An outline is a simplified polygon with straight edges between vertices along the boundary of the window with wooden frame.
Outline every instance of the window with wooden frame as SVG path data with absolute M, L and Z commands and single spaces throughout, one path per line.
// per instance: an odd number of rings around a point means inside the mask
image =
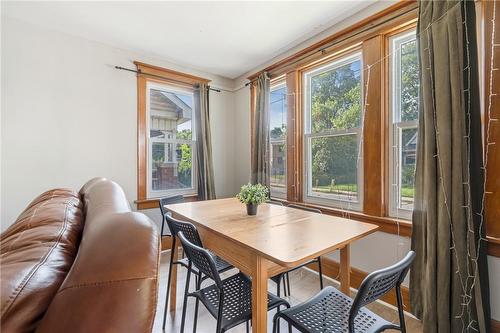
M 362 57 L 360 51 L 333 60 L 320 66 L 309 69 L 303 73 L 304 114 L 304 147 L 305 155 L 303 160 L 304 166 L 304 198 L 306 202 L 318 203 L 353 210 L 359 210 L 361 206 L 362 193 L 358 190 L 362 188 L 362 176 L 363 166 L 360 162 L 362 151 L 361 147 L 362 115 Z
M 138 197 L 136 202 L 139 209 L 156 208 L 158 204 L 158 198 L 180 194 L 194 199 L 197 195 L 196 148 L 194 97 L 195 88 L 197 84 L 210 82 L 205 79 L 146 64 L 135 62 L 138 73 L 137 77 L 138 111 L 138 158 L 137 189 Z
M 389 177 L 388 181 L 389 199 L 389 215 L 392 217 L 410 219 L 413 208 L 413 203 L 415 184 L 416 150 L 418 138 L 419 86 L 420 81 L 417 48 L 416 33 L 413 28 L 399 33 L 389 38 L 389 128 Z
M 331 36 L 283 60 L 264 69 L 272 78 L 285 77 L 288 98 L 287 102 L 287 120 L 286 201 L 317 207 L 327 214 L 343 216 L 380 225 L 383 231 L 409 236 L 411 231 L 411 222 L 396 214 L 390 214 L 389 168 L 389 136 L 393 129 L 389 124 L 390 109 L 389 68 L 390 38 L 404 31 L 415 28 L 418 6 L 417 2 L 399 2 L 388 9 Z M 411 164 L 411 157 L 408 153 L 407 160 Z M 260 73 L 256 73 L 251 80 Z
M 323 213 L 341 216 L 348 216 L 353 219 L 378 224 L 382 231 L 405 236 L 411 236 L 410 208 L 412 204 L 413 184 L 411 177 L 414 163 L 413 144 L 419 139 L 415 136 L 416 130 L 415 89 L 418 84 L 414 70 L 416 38 L 415 31 L 419 4 L 414 1 L 401 1 L 386 9 L 298 52 L 264 69 L 272 78 L 285 76 L 288 97 L 287 116 L 287 202 L 304 204 L 321 209 Z M 360 51 L 363 66 L 361 83 L 366 106 L 362 127 L 364 140 L 361 148 L 362 156 L 363 182 L 356 190 L 362 197 L 358 211 L 352 209 L 356 206 L 335 205 L 335 200 L 325 201 L 311 200 L 310 195 L 315 184 L 314 177 L 306 171 L 308 152 L 313 147 L 306 142 L 314 137 L 307 117 L 308 100 L 307 83 L 302 79 L 309 71 L 329 65 L 342 58 L 341 53 Z M 476 4 L 481 17 L 478 28 L 481 54 L 483 104 L 486 108 L 491 103 L 490 115 L 485 111 L 483 124 L 490 125 L 490 141 L 499 142 L 500 127 L 496 121 L 490 121 L 489 116 L 497 120 L 500 107 L 496 93 L 492 99 L 488 94 L 490 82 L 500 81 L 500 71 L 491 70 L 491 54 L 498 49 L 492 47 L 491 37 L 493 9 L 492 2 L 479 0 Z M 500 224 L 495 223 L 500 215 L 500 192 L 497 178 L 500 162 L 499 154 L 495 152 L 496 145 L 490 145 L 487 169 L 486 202 L 488 253 L 500 257 Z M 318 180 L 318 189 L 329 188 Z M 260 73 L 256 73 L 248 78 L 252 80 Z M 497 17 L 500 10 L 497 5 Z
M 287 181 L 286 165 L 287 149 L 287 89 L 285 80 L 278 80 L 272 83 L 270 90 L 270 155 L 270 186 L 271 196 L 274 198 L 286 199 Z

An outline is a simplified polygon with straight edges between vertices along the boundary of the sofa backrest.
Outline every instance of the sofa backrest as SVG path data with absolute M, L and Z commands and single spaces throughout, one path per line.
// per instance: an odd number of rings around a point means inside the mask
M 158 229 L 145 215 L 131 211 L 128 203 L 121 187 L 115 183 L 104 179 L 93 179 L 80 190 L 86 215 L 85 226 L 77 255 L 69 273 L 53 299 L 37 331 L 42 332 L 151 332 L 156 309 L 157 281 L 160 249 Z
M 18 218 L 0 237 L 0 273 L 1 285 L 0 298 L 1 302 L 0 331 L 5 332 L 31 332 L 35 330 L 71 267 L 77 253 L 84 222 L 83 204 L 80 199 L 78 193 L 65 189 L 54 189 L 44 193 L 31 202 Z

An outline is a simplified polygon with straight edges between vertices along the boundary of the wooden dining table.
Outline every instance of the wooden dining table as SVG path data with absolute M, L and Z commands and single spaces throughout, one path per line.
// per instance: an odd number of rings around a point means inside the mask
M 204 246 L 252 278 L 252 332 L 267 332 L 268 313 L 267 308 L 268 278 L 289 270 L 317 257 L 340 249 L 340 290 L 349 295 L 350 281 L 350 243 L 376 231 L 379 226 L 343 218 L 267 203 L 259 205 L 257 215 L 251 216 L 247 215 L 246 206 L 234 198 L 181 203 L 168 205 L 166 207 L 175 217 L 192 222 L 197 228 L 201 236 Z M 171 283 L 170 310 L 174 312 L 176 305 L 177 265 L 173 266 Z

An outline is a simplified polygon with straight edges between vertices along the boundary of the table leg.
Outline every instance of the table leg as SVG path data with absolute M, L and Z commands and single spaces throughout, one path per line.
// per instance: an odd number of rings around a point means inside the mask
M 252 333 L 260 333 L 267 332 L 267 316 L 268 312 L 267 307 L 268 280 L 267 267 L 267 260 L 257 255 L 256 254 L 253 265 L 252 282 Z
M 340 249 L 340 290 L 345 294 L 349 296 L 350 294 L 350 244 L 346 244 L 343 248 Z
M 169 307 L 170 311 L 175 311 L 176 309 L 176 301 L 177 281 L 177 266 L 179 265 L 173 265 L 171 274 L 172 274 L 171 280 L 170 291 L 170 298 Z M 175 246 L 173 250 L 174 251 L 174 255 L 173 257 L 176 262 L 178 259 L 178 246 Z

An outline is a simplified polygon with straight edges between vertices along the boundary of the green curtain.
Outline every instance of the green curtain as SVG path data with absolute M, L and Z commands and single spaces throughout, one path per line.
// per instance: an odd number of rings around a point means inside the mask
M 270 135 L 269 131 L 270 121 L 269 107 L 270 95 L 270 80 L 268 75 L 264 71 L 257 79 L 255 83 L 255 108 L 253 115 L 252 151 L 251 162 L 251 182 L 254 184 L 259 183 L 269 187 L 270 185 L 270 164 L 269 155 Z
M 411 248 L 418 254 L 410 273 L 410 296 L 412 312 L 422 320 L 424 332 L 488 332 L 490 323 L 488 273 L 484 223 L 481 218 L 484 173 L 482 168 L 483 164 L 478 67 L 474 1 L 420 1 L 418 27 L 419 51 L 421 74 L 419 123 L 416 176 L 416 185 Z
M 212 156 L 211 133 L 210 129 L 209 108 L 209 86 L 203 83 L 198 85 L 197 89 L 195 91 L 194 105 L 197 147 L 196 153 L 197 159 L 198 189 L 198 197 L 202 200 L 216 199 L 214 180 L 214 174 Z

